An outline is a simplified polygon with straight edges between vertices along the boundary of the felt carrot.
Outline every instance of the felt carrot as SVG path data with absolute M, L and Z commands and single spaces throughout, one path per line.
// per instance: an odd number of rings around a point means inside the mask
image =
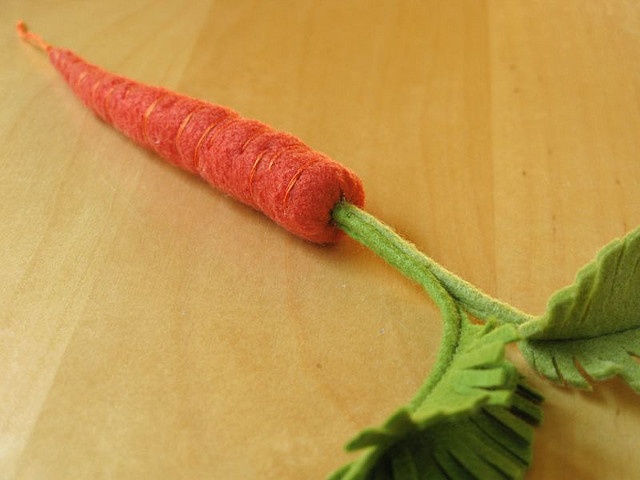
M 346 448 L 366 450 L 361 457 L 334 473 L 332 480 L 444 478 L 522 478 L 531 460 L 533 428 L 540 422 L 542 397 L 525 383 L 523 375 L 504 357 L 505 345 L 518 341 L 525 358 L 546 378 L 580 388 L 590 388 L 589 379 L 602 380 L 618 374 L 640 394 L 640 367 L 633 357 L 640 357 L 640 227 L 606 246 L 597 257 L 579 272 L 574 283 L 551 296 L 546 313 L 537 318 L 493 298 L 448 271 L 361 208 L 364 197 L 361 183 L 351 171 L 306 146 L 298 139 L 253 120 L 246 120 L 232 110 L 113 75 L 65 50 L 55 48 L 27 30 L 23 22 L 17 22 L 18 35 L 43 50 L 83 102 L 100 116 L 137 142 L 153 150 L 172 163 L 200 175 L 217 188 L 258 209 L 295 234 L 316 243 L 334 242 L 342 231 L 363 244 L 425 289 L 440 309 L 444 322 L 440 351 L 431 373 L 414 398 L 378 427 L 362 431 Z M 469 314 L 486 323 L 482 326 L 469 321 Z
M 214 187 L 259 210 L 291 232 L 307 240 L 318 243 L 333 243 L 340 237 L 341 231 L 332 224 L 331 213 L 334 206 L 343 199 L 361 206 L 365 200 L 361 181 L 348 169 L 309 147 L 292 135 L 277 131 L 261 122 L 244 118 L 231 109 L 188 97 L 162 88 L 149 86 L 108 72 L 87 62 L 69 50 L 54 47 L 27 29 L 23 21 L 19 21 L 16 28 L 20 36 L 47 53 L 51 62 L 62 75 L 77 96 L 101 118 L 141 145 L 154 151 L 171 163 L 201 176 Z

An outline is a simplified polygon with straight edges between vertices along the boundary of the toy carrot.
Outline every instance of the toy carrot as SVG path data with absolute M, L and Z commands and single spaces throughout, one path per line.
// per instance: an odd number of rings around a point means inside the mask
M 331 224 L 331 210 L 342 198 L 357 205 L 363 205 L 364 194 L 361 182 L 350 170 L 308 147 L 296 137 L 276 130 L 258 121 L 245 119 L 231 109 L 197 100 L 162 88 L 149 86 L 107 72 L 87 62 L 70 51 L 54 47 L 28 30 L 23 22 L 19 21 L 16 28 L 20 36 L 47 53 L 49 58 L 79 98 L 99 116 L 138 143 L 154 151 L 173 164 L 200 175 L 216 188 L 257 209 L 291 232 L 313 242 L 332 243 L 339 237 L 340 231 Z
M 234 111 L 105 72 L 69 51 L 53 47 L 18 22 L 18 35 L 44 51 L 74 91 L 99 117 L 172 163 L 200 175 L 217 188 L 258 209 L 290 231 L 312 242 L 333 243 L 343 230 L 423 287 L 440 309 L 444 323 L 443 339 L 433 370 L 413 399 L 389 418 L 382 426 L 362 431 L 346 448 L 366 450 L 362 456 L 333 474 L 335 480 L 395 479 L 400 480 L 466 478 L 479 479 L 522 478 L 530 462 L 533 427 L 541 421 L 541 398 L 503 354 L 507 343 L 518 342 L 525 357 L 540 374 L 555 382 L 580 388 L 590 388 L 589 380 L 601 380 L 618 375 L 640 394 L 640 365 L 632 359 L 640 354 L 640 227 L 603 248 L 596 258 L 579 272 L 574 283 L 551 296 L 546 313 L 536 318 L 493 298 L 441 267 L 374 217 L 361 209 L 365 196 L 360 182 L 352 172 L 311 149 L 294 136 L 278 132 L 258 121 L 244 119 Z M 485 324 L 469 322 L 470 314 Z

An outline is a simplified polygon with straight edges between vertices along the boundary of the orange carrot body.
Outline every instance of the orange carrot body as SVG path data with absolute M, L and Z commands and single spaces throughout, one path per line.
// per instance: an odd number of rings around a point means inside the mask
M 245 119 L 231 109 L 191 98 L 165 89 L 146 85 L 108 72 L 87 62 L 70 51 L 53 47 L 27 30 L 23 23 L 18 22 L 19 35 L 47 52 L 52 63 L 63 76 L 78 97 L 100 117 L 138 143 L 156 152 L 171 163 L 201 176 L 216 188 L 261 211 L 292 233 L 315 243 L 333 243 L 340 237 L 341 231 L 331 224 L 331 210 L 342 199 L 361 207 L 365 200 L 361 182 L 350 170 L 308 147 L 296 137 L 276 130 L 258 121 Z

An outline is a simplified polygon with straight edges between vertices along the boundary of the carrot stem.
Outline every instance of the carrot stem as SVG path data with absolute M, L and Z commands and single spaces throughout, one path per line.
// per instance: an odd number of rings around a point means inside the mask
M 481 320 L 495 318 L 502 323 L 521 324 L 536 318 L 494 298 L 446 269 L 435 261 L 418 250 L 413 244 L 402 238 L 389 227 L 379 220 L 361 209 L 347 202 L 340 202 L 333 208 L 332 217 L 335 225 L 357 241 L 366 246 L 408 277 L 424 286 L 421 272 L 428 270 L 465 311 Z

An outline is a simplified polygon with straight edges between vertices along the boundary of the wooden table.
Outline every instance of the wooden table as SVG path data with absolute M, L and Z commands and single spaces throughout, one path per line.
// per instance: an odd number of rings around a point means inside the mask
M 304 243 L 261 216 L 139 148 L 92 115 L 76 100 L 42 53 L 17 40 L 13 27 L 19 17 L 52 43 L 66 47 L 115 72 L 222 104 L 295 134 L 357 172 L 367 187 L 367 210 L 386 221 L 441 263 L 490 293 L 532 313 L 542 313 L 549 294 L 572 280 L 575 273 L 604 244 L 640 224 L 640 5 L 636 2 L 576 1 L 275 1 L 179 1 L 33 2 L 7 0 L 0 12 L 0 477 L 12 479 L 128 478 L 215 479 L 320 479 L 351 458 L 341 448 L 358 430 L 381 422 L 416 391 L 433 364 L 441 332 L 439 313 L 421 290 L 350 239 L 330 248 Z M 514 350 L 512 357 L 546 397 L 544 425 L 537 431 L 531 479 L 639 479 L 640 399 L 618 380 L 603 382 L 591 394 L 555 387 L 535 376 Z

